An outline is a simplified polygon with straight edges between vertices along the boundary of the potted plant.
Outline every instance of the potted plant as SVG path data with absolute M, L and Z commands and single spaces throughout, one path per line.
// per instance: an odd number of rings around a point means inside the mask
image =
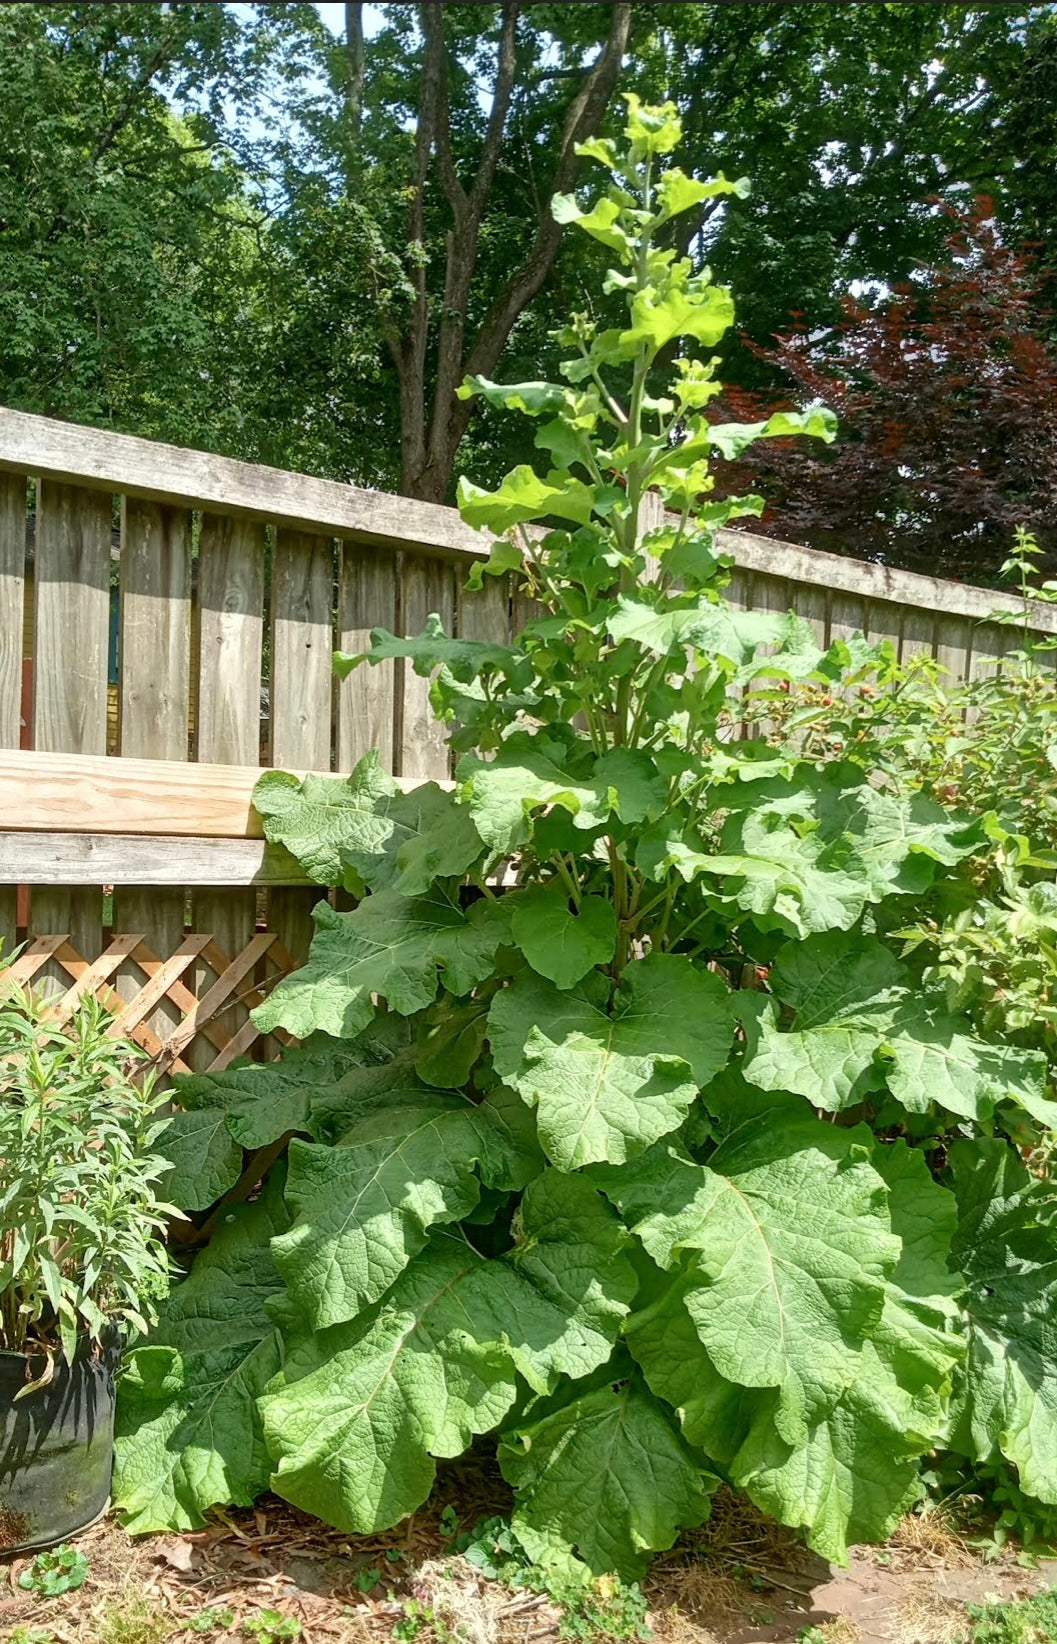
M 92 996 L 85 996 L 65 1025 L 54 1019 L 54 996 L 7 985 L 0 1000 L 0 1554 L 61 1542 L 94 1521 L 108 1505 L 112 1459 L 114 1371 L 127 1334 L 146 1330 L 155 1300 L 167 1291 L 168 1265 L 162 1235 L 168 1207 L 160 1202 L 155 1185 L 168 1166 L 152 1149 L 167 1120 L 158 1118 L 159 1095 L 138 1047 L 112 1035 L 112 1017 Z

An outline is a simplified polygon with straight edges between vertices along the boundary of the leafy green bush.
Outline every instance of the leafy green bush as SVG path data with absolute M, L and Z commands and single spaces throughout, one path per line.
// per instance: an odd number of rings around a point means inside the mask
M 792 676 L 778 668 L 736 707 L 776 747 L 789 745 L 808 758 L 847 758 L 883 775 L 898 792 L 923 791 L 945 803 L 996 815 L 995 832 L 1027 838 L 1049 854 L 1047 864 L 1052 879 L 1057 847 L 1057 670 L 1054 665 L 1055 640 L 1042 638 L 1028 626 L 1033 605 L 1051 605 L 1057 601 L 1057 584 L 1039 581 L 1033 564 L 1040 551 L 1030 534 L 1019 531 L 1013 551 L 1001 569 L 1023 601 L 1020 612 L 1000 610 L 1002 595 L 995 594 L 995 621 L 1020 630 L 1019 643 L 968 681 L 954 681 L 933 656 L 919 655 L 901 663 L 891 642 L 867 644 L 860 633 L 841 645 L 846 668 L 840 692 L 815 671 Z
M 55 1024 L 45 995 L 7 986 L 0 1001 L 0 1351 L 45 1355 L 41 1380 L 48 1380 L 59 1352 L 71 1361 L 81 1337 L 99 1343 L 110 1326 L 146 1332 L 154 1301 L 168 1290 L 168 1264 L 162 1237 L 167 1206 L 160 1201 L 155 1186 L 167 1162 L 154 1148 L 166 1121 L 157 1117 L 158 1100 L 148 1078 L 133 1076 L 143 1057 L 137 1046 L 109 1036 L 110 1016 L 90 994 L 81 1000 L 67 1025 Z
M 565 330 L 565 384 L 470 382 L 466 390 L 533 417 L 550 472 L 517 467 L 493 493 L 462 485 L 463 516 L 497 539 L 481 575 L 514 573 L 542 609 L 510 646 L 446 637 L 435 619 L 417 640 L 375 632 L 367 663 L 397 656 L 426 676 L 458 757 L 454 792 L 430 782 L 404 794 L 369 755 L 348 779 L 264 775 L 255 796 L 269 837 L 286 845 L 319 883 L 353 891 L 351 912 L 320 902 L 310 959 L 255 1014 L 305 1041 L 279 1061 L 183 1080 L 167 1190 L 191 1211 L 217 1207 L 216 1231 L 123 1379 L 117 1497 L 133 1530 L 196 1526 L 213 1502 L 249 1503 L 265 1487 L 349 1532 L 377 1532 L 423 1503 L 442 1459 L 497 1429 L 499 1462 L 516 1495 L 510 1530 L 533 1564 L 639 1578 L 650 1554 L 705 1517 L 720 1477 L 839 1561 L 849 1541 L 883 1536 L 918 1493 L 920 1458 L 939 1444 L 1017 1464 L 1025 1490 L 1057 1502 L 1057 1206 L 1007 1138 L 1051 1123 L 1047 1057 L 956 1007 L 890 933 L 927 911 L 987 840 L 984 826 L 843 756 L 728 737 L 732 699 L 784 679 L 840 688 L 856 660 L 847 644 L 821 654 L 796 618 L 729 608 L 713 528 L 758 501 L 708 502 L 708 457 L 778 433 L 831 434 L 820 409 L 751 427 L 708 423 L 714 363 L 680 355 L 665 392 L 653 380 L 679 340 L 711 350 L 732 322 L 731 297 L 660 242 L 670 217 L 742 186 L 664 169 L 679 121 L 630 99 L 625 153 L 600 140 L 585 145 L 612 180 L 591 208 L 562 197 L 554 210 L 614 252 L 610 287 L 627 292 L 627 326 L 600 332 L 581 314 Z M 671 510 L 654 530 L 642 525 L 648 490 Z M 238 1203 L 255 1174 L 265 1178 L 257 1200 Z

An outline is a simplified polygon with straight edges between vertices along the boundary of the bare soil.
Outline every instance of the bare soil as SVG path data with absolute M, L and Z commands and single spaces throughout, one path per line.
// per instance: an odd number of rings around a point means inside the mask
M 431 1500 L 399 1529 L 374 1537 L 345 1537 L 269 1496 L 253 1510 L 217 1512 L 203 1531 L 131 1539 L 110 1519 L 87 1531 L 77 1542 L 89 1561 L 89 1577 L 80 1591 L 47 1601 L 17 1585 L 29 1559 L 0 1561 L 0 1642 L 90 1644 L 245 1644 L 244 1624 L 270 1609 L 298 1621 L 302 1644 L 388 1644 L 411 1599 L 433 1612 L 438 1624 L 424 1625 L 415 1644 L 548 1644 L 561 1638 L 561 1612 L 546 1596 L 485 1580 L 462 1559 L 454 1557 L 438 1525 L 442 1509 L 452 1503 L 463 1526 L 510 1508 L 503 1482 L 475 1465 L 445 1467 Z M 645 1587 L 649 1625 L 657 1644 L 792 1644 L 805 1629 L 817 1628 L 826 1644 L 961 1644 L 968 1638 L 966 1603 L 1024 1597 L 1057 1580 L 1057 1561 L 1022 1568 L 1012 1552 L 991 1562 L 940 1519 L 906 1519 L 886 1547 L 856 1549 L 846 1571 L 833 1569 L 739 1499 L 721 1493 L 710 1523 L 655 1560 Z M 370 1569 L 382 1574 L 367 1594 L 355 1582 Z M 202 1625 L 205 1610 L 231 1611 L 212 1627 Z

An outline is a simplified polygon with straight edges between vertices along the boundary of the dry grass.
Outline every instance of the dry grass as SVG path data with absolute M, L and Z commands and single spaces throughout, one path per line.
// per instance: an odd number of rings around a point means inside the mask
M 919 1591 L 905 1597 L 899 1605 L 899 1635 L 906 1644 L 963 1644 L 969 1637 L 971 1628 L 965 1603 L 960 1600 L 929 1592 L 925 1586 Z
M 857 1644 L 861 1636 L 860 1628 L 850 1617 L 839 1615 L 817 1625 L 812 1630 L 816 1638 L 824 1641 L 824 1644 Z
M 959 1532 L 951 1509 L 942 1504 L 935 1506 L 926 1504 L 918 1511 L 905 1515 L 896 1528 L 888 1544 L 890 1550 L 900 1556 L 900 1565 L 915 1567 L 957 1569 L 970 1569 L 979 1562 Z

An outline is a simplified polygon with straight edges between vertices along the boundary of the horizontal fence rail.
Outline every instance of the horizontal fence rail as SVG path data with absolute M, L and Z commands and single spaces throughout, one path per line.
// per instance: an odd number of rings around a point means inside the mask
M 91 966 L 120 932 L 134 933 L 144 953 L 174 955 L 190 930 L 207 933 L 220 954 L 243 954 L 262 924 L 296 960 L 305 954 L 318 889 L 306 885 L 295 863 L 261 839 L 248 798 L 260 766 L 344 773 L 372 746 L 392 773 L 409 783 L 451 775 L 443 732 L 431 719 L 427 682 L 398 660 L 333 679 L 332 650 L 362 651 L 374 626 L 413 636 L 435 611 L 448 631 L 483 640 L 506 640 L 528 613 L 507 582 L 492 578 L 480 594 L 466 591 L 466 570 L 489 551 L 490 539 L 467 528 L 453 509 L 8 410 L 0 410 L 0 937 L 62 933 L 80 962 Z M 1013 598 L 739 532 L 719 532 L 720 547 L 736 561 L 729 596 L 737 607 L 798 612 L 824 644 L 855 631 L 890 640 L 903 658 L 929 651 L 956 677 L 980 675 L 1021 639 L 1018 631 L 989 620 Z M 1057 633 L 1057 613 L 1030 609 L 1032 630 Z

